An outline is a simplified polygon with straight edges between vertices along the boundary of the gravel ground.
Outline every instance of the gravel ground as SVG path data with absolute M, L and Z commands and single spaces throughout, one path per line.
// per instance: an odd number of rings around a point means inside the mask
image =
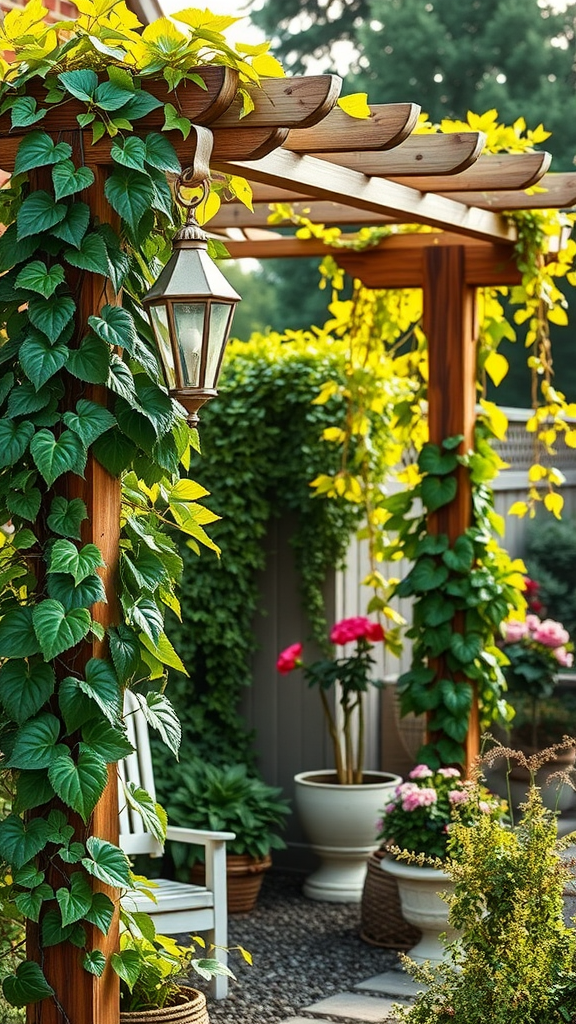
M 232 915 L 229 919 L 229 946 L 241 945 L 253 955 L 253 966 L 245 965 L 237 953 L 230 953 L 230 965 L 237 978 L 231 985 L 230 995 L 223 1001 L 209 1000 L 210 1024 L 274 1024 L 296 1015 L 306 1006 L 323 998 L 348 990 L 360 981 L 384 971 L 397 963 L 397 953 L 370 946 L 359 938 L 360 905 L 323 903 L 306 899 L 301 893 L 303 875 L 272 871 L 266 876 L 255 910 L 250 914 Z M 193 983 L 196 988 L 203 987 L 195 975 Z

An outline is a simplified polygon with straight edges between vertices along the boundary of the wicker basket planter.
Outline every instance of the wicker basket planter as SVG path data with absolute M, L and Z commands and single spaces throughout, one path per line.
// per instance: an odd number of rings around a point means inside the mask
M 421 932 L 402 917 L 397 880 L 381 869 L 381 862 L 386 856 L 385 849 L 379 849 L 368 858 L 367 872 L 361 902 L 361 913 L 360 936 L 366 942 L 379 947 L 406 951 L 412 948 L 421 939 Z
M 182 1001 L 178 1004 L 163 1008 L 120 1013 L 120 1024 L 210 1024 L 206 1005 L 206 998 L 204 994 L 188 986 L 180 986 Z
M 228 854 L 226 860 L 228 914 L 247 913 L 253 910 L 262 885 L 264 874 L 272 865 L 272 861 L 269 855 L 263 858 L 254 858 L 248 855 Z M 193 884 L 204 885 L 205 876 L 204 865 L 198 863 L 191 868 L 190 879 Z

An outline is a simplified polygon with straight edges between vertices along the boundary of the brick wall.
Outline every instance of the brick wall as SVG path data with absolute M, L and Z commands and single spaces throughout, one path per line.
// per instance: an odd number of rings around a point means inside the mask
M 79 15 L 75 4 L 67 0 L 43 0 L 44 6 L 49 9 L 49 13 L 48 18 L 55 21 L 59 20 L 74 19 Z M 17 2 L 17 0 L 0 0 L 0 11 L 6 12 L 13 9 L 20 9 L 25 6 L 25 2 Z

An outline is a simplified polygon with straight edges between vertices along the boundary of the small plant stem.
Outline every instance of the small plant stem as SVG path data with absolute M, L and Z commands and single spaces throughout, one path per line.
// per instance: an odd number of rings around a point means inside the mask
M 357 755 L 353 781 L 357 784 L 361 784 L 363 777 L 364 748 L 365 742 L 365 725 L 364 708 L 362 694 L 359 693 L 357 702 L 355 706 L 358 710 L 358 732 Z
M 335 767 L 339 784 L 344 784 L 346 781 L 345 773 L 339 739 L 334 720 L 325 692 L 320 688 L 320 695 L 328 726 L 329 733 L 333 744 Z
M 346 784 L 352 784 L 354 781 L 353 746 L 351 732 L 351 713 L 353 709 L 347 701 L 344 707 L 344 719 L 343 730 L 344 734 L 345 756 Z

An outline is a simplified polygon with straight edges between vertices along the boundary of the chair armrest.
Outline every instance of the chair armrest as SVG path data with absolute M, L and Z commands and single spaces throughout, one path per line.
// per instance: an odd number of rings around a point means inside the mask
M 220 832 L 171 826 L 167 826 L 166 839 L 191 844 L 207 845 L 212 842 L 217 841 L 232 841 L 235 837 L 235 833 L 229 832 Z

